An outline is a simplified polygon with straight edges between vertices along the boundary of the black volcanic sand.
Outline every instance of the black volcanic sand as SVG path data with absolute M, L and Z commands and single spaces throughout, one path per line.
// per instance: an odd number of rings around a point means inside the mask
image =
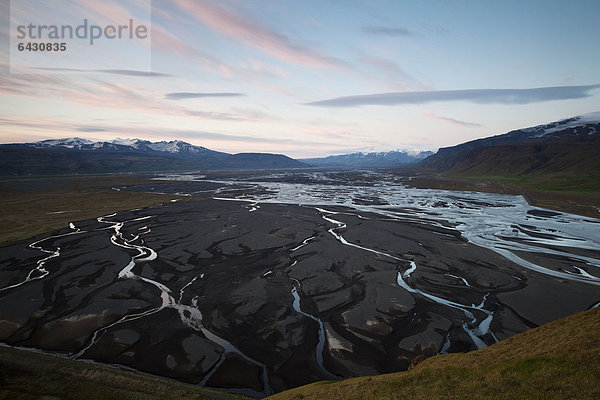
M 418 268 L 406 280 L 411 287 L 457 303 L 479 305 L 487 294 L 484 308 L 494 313 L 490 331 L 500 340 L 535 326 L 584 309 L 600 300 L 599 287 L 558 279 L 523 269 L 494 252 L 468 243 L 456 230 L 423 223 L 390 221 L 378 216 L 340 207 L 325 207 L 340 214 L 329 215 L 309 206 L 262 204 L 257 210 L 248 202 L 207 200 L 165 204 L 157 207 L 119 213 L 105 219 L 124 222 L 119 231 L 133 243 L 154 249 L 159 256 L 152 261 L 138 261 L 133 269 L 134 278 L 118 278 L 119 273 L 139 251 L 111 244 L 111 225 L 92 220 L 74 223 L 83 232 L 44 240 L 38 244 L 50 253 L 27 247 L 31 241 L 0 248 L 0 286 L 4 287 L 22 282 L 38 262 L 60 247 L 60 256 L 48 259 L 44 265 L 49 275 L 0 292 L 0 341 L 11 345 L 37 348 L 76 355 L 89 344 L 95 331 L 97 341 L 80 357 L 120 365 L 192 383 L 201 383 L 206 376 L 206 386 L 258 393 L 263 392 L 261 363 L 266 366 L 270 386 L 275 392 L 329 377 L 316 362 L 316 348 L 319 337 L 318 323 L 294 310 L 292 290 L 297 279 L 302 311 L 317 316 L 323 322 L 326 338 L 323 364 L 328 371 L 341 377 L 405 370 L 414 357 L 434 355 L 449 340 L 448 352 L 460 352 L 476 348 L 463 326 L 475 327 L 462 310 L 444 305 L 400 287 L 396 278 L 415 262 Z M 184 305 L 197 305 L 203 316 L 203 327 L 234 345 L 247 357 L 228 351 L 185 322 L 180 311 L 169 307 L 156 311 L 162 304 L 160 289 L 138 276 L 159 282 L 170 289 L 172 297 Z M 329 231 L 336 226 L 322 218 L 325 214 L 348 225 L 338 231 L 348 242 L 392 255 L 400 260 L 340 243 Z M 487 316 L 481 311 L 471 310 L 480 323 Z M 490 333 L 481 336 L 486 345 L 495 342 Z M 54 235 L 76 232 L 67 228 Z

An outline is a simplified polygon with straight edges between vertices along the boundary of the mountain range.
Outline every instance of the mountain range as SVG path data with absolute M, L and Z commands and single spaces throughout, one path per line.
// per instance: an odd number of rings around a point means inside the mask
M 52 139 L 32 143 L 0 145 L 0 175 L 136 172 L 160 172 L 173 171 L 287 169 L 316 167 L 339 168 L 388 168 L 411 164 L 420 170 L 439 172 L 469 176 L 518 176 L 530 174 L 558 174 L 565 173 L 595 175 L 600 171 L 600 112 L 574 117 L 543 125 L 514 130 L 507 133 L 471 141 L 450 147 L 441 148 L 435 153 L 428 151 L 399 151 L 360 153 L 296 160 L 281 154 L 259 153 L 245 153 L 231 154 L 212 150 L 178 140 L 155 142 L 138 139 L 116 139 L 111 141 L 95 142 L 80 138 Z
M 171 141 L 152 142 L 138 139 L 118 139 L 108 142 L 95 142 L 80 138 L 68 138 L 64 139 L 51 139 L 33 143 L 0 145 L 0 175 L 87 173 L 182 171 L 226 169 L 279 169 L 308 167 L 304 163 L 279 154 L 257 153 L 246 153 L 230 154 L 216 151 L 177 140 Z
M 379 152 L 371 152 L 367 153 L 359 152 L 348 154 L 324 157 L 325 158 L 314 158 L 302 159 L 301 161 L 313 166 L 322 167 L 367 168 L 375 167 L 380 168 L 393 167 L 398 165 L 415 163 L 435 153 L 431 151 L 423 151 L 395 150 L 397 151 Z
M 300 160 L 296 160 L 280 154 L 260 153 L 244 153 L 232 154 L 211 150 L 201 146 L 196 146 L 179 140 L 155 142 L 138 139 L 117 139 L 110 141 L 95 142 L 90 140 L 75 137 L 60 139 L 50 139 L 32 143 L 0 145 L 0 175 L 91 173 L 126 172 L 148 172 L 214 170 L 290 169 L 316 167 L 342 167 L 347 168 L 388 167 L 417 162 L 432 152 L 419 152 L 397 151 L 374 153 L 357 153 L 346 155 Z

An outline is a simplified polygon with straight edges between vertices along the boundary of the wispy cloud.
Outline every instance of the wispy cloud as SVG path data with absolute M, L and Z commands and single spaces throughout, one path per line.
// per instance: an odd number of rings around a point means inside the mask
M 104 73 L 127 76 L 159 77 L 173 77 L 173 75 L 164 73 L 143 71 L 138 70 L 118 69 L 88 69 L 66 68 L 58 68 L 38 67 L 34 69 L 40 70 L 56 72 L 72 72 L 85 73 L 87 72 Z
M 4 118 L 0 117 L 0 126 L 16 126 L 39 131 L 46 131 L 50 132 L 49 136 L 53 136 L 60 135 L 64 136 L 79 132 L 90 133 L 102 133 L 102 136 L 107 136 L 111 137 L 115 135 L 141 137 L 145 139 L 150 138 L 174 137 L 178 138 L 197 139 L 204 139 L 233 140 L 251 142 L 265 142 L 269 140 L 273 140 L 283 143 L 288 143 L 293 141 L 281 139 L 271 139 L 256 137 L 250 137 L 209 132 L 193 131 L 166 130 L 163 128 L 151 128 L 126 125 L 104 124 L 100 125 L 83 125 L 70 121 L 55 119 L 24 119 L 19 117 L 11 118 Z
M 226 121 L 254 121 L 261 120 L 264 121 L 270 118 L 265 114 L 260 116 L 237 114 L 200 109 L 189 109 L 165 100 L 162 96 L 158 96 L 153 90 L 100 80 L 88 81 L 80 81 L 73 78 L 77 75 L 59 76 L 47 74 L 16 74 L 10 75 L 0 74 L 0 94 L 17 95 L 40 99 L 58 99 L 80 105 L 99 109 L 106 108 L 135 110 L 142 113 L 158 115 L 175 115 L 186 116 L 203 119 Z
M 230 64 L 212 55 L 207 53 L 200 43 L 194 40 L 194 32 L 186 30 L 185 20 L 181 19 L 178 16 L 176 21 L 169 21 L 170 24 L 179 27 L 176 31 L 177 36 L 172 33 L 173 29 L 166 27 L 162 27 L 158 21 L 153 21 L 152 28 L 152 50 L 162 53 L 162 55 L 171 58 L 175 56 L 181 58 L 183 63 L 197 63 L 206 69 L 219 74 L 222 77 L 229 79 L 234 76 L 240 77 L 249 81 L 258 81 L 278 76 L 283 76 L 287 75 L 287 71 L 280 67 L 265 64 L 248 59 L 238 63 Z M 161 10 L 157 7 L 165 6 L 166 2 L 157 5 L 153 5 L 153 12 L 166 13 L 166 10 Z
M 362 31 L 369 34 L 376 35 L 396 37 L 401 37 L 414 36 L 413 32 L 407 29 L 399 27 L 374 26 L 373 26 L 362 26 Z
M 200 139 L 222 141 L 224 142 L 233 141 L 248 143 L 266 143 L 289 144 L 300 144 L 302 141 L 291 139 L 266 137 L 254 136 L 248 136 L 201 131 L 171 131 L 167 133 L 173 137 L 189 139 Z M 321 142 L 316 144 L 322 144 Z
M 388 87 L 395 84 L 398 90 L 424 90 L 429 89 L 414 77 L 402 69 L 397 63 L 392 60 L 380 57 L 369 55 L 362 55 L 358 60 L 365 64 L 369 67 L 368 70 L 377 69 L 383 73 L 382 77 Z
M 112 74 L 128 76 L 137 76 L 158 77 L 173 77 L 173 75 L 164 73 L 133 70 L 113 69 L 105 69 L 103 70 L 98 70 L 98 72 L 102 72 Z
M 104 128 L 92 126 L 81 126 L 76 128 L 77 131 L 82 132 L 90 133 L 95 132 L 104 132 L 107 130 Z
M 286 63 L 299 64 L 311 67 L 349 67 L 344 61 L 321 52 L 270 28 L 258 21 L 231 8 L 226 8 L 221 2 L 175 0 L 170 0 L 183 11 L 194 17 L 195 19 L 211 28 L 236 40 L 266 53 Z
M 27 128 L 36 130 L 49 131 L 56 130 L 65 126 L 66 125 L 51 120 L 47 120 L 41 119 L 35 120 L 19 118 L 4 118 L 0 117 L 0 126 L 14 126 Z M 72 126 L 68 129 L 74 130 Z
M 172 92 L 174 93 L 169 93 L 165 95 L 166 99 L 174 100 L 189 99 L 199 98 L 222 97 L 241 97 L 246 95 L 242 93 L 222 92 L 207 93 L 189 92 Z
M 249 144 L 282 145 L 288 146 L 292 149 L 296 146 L 304 147 L 324 146 L 329 144 L 318 141 L 307 141 L 306 138 L 296 139 L 291 138 L 233 134 L 206 131 L 190 130 L 165 129 L 161 127 L 151 128 L 132 125 L 103 124 L 93 125 L 82 125 L 72 121 L 53 119 L 24 119 L 19 117 L 11 118 L 0 117 L 0 133 L 3 126 L 25 128 L 22 137 L 14 142 L 21 143 L 47 137 L 68 137 L 82 133 L 96 134 L 92 140 L 111 140 L 117 136 L 122 137 L 135 137 L 150 140 L 170 140 L 177 139 L 186 140 L 196 143 L 203 143 L 199 141 L 209 141 L 213 143 L 229 143 L 233 142 Z
M 465 127 L 477 127 L 482 126 L 479 124 L 460 120 L 447 117 L 438 115 L 435 113 L 430 111 L 426 113 L 427 117 L 445 122 L 454 125 Z
M 600 84 L 595 85 L 548 87 L 525 89 L 484 89 L 462 90 L 430 91 L 396 92 L 349 96 L 340 97 L 307 103 L 307 105 L 329 107 L 352 107 L 366 105 L 384 105 L 421 104 L 433 102 L 463 101 L 482 104 L 527 104 L 558 100 L 575 99 L 589 97 L 592 90 L 599 88 Z
M 129 18 L 135 18 L 140 21 L 139 10 L 144 10 L 149 6 L 143 2 L 129 1 L 124 2 L 116 0 L 107 0 L 100 2 L 93 0 L 79 0 L 68 7 L 73 10 L 74 14 L 87 15 L 92 15 L 98 21 L 108 24 L 112 24 L 116 25 L 121 24 L 129 20 Z M 144 23 L 149 23 L 150 21 L 140 20 Z M 147 17 L 151 17 L 148 13 Z

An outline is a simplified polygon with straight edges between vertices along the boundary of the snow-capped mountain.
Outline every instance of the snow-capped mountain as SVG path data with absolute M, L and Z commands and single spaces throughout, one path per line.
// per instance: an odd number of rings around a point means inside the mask
M 79 138 L 67 138 L 65 139 L 54 139 L 33 143 L 27 145 L 40 148 L 60 148 L 77 149 L 87 151 L 101 150 L 106 151 L 123 151 L 147 153 L 160 153 L 188 159 L 202 159 L 218 165 L 231 155 L 214 151 L 201 146 L 196 146 L 180 140 L 153 142 L 141 139 L 119 138 L 105 142 L 94 142 Z M 385 152 L 358 152 L 350 154 L 307 159 L 301 161 L 312 166 L 355 168 L 365 168 L 390 167 L 417 162 L 432 154 L 431 151 L 397 150 Z M 236 168 L 239 166 L 236 160 Z M 229 161 L 233 163 L 233 158 Z
M 518 130 L 529 137 L 538 138 L 553 136 L 551 134 L 564 131 L 569 128 L 580 128 L 579 131 L 575 129 L 573 134 L 582 134 L 589 135 L 597 133 L 595 126 L 600 122 L 600 112 L 595 112 L 561 120 L 548 124 L 536 126 Z
M 400 150 L 384 152 L 359 152 L 348 154 L 318 158 L 303 159 L 302 161 L 313 166 L 339 167 L 350 168 L 381 167 L 390 167 L 417 162 L 434 153 L 430 151 Z
M 569 170 L 592 170 L 591 166 L 598 161 L 597 150 L 600 143 L 600 112 L 595 112 L 532 127 L 514 130 L 507 133 L 476 140 L 449 147 L 439 149 L 437 153 L 423 160 L 418 166 L 439 171 L 465 171 L 487 173 L 494 171 L 498 174 L 524 174 L 534 171 L 548 173 Z
M 110 143 L 124 146 L 128 146 L 140 150 L 150 150 L 162 152 L 177 153 L 200 153 L 210 151 L 212 151 L 201 146 L 196 146 L 186 142 L 178 140 L 169 141 L 151 142 L 146 140 L 136 139 L 124 139 L 118 138 L 111 141 Z
M 263 169 L 302 168 L 308 165 L 282 155 L 263 153 L 239 154 L 234 155 L 211 150 L 201 146 L 196 146 L 179 140 L 155 142 L 138 139 L 116 139 L 111 141 L 97 142 L 79 138 L 65 138 L 63 139 L 51 139 L 33 143 L 0 145 L 0 175 L 27 174 L 97 173 L 117 172 L 188 171 L 223 169 Z
M 196 146 L 186 142 L 178 140 L 169 141 L 151 142 L 147 140 L 137 139 L 125 139 L 119 138 L 109 141 L 94 142 L 86 139 L 75 137 L 74 138 L 50 139 L 28 144 L 27 145 L 40 148 L 59 147 L 74 149 L 89 150 L 94 150 L 111 148 L 115 149 L 119 146 L 129 147 L 133 149 L 144 151 L 152 151 L 174 153 L 203 153 L 213 151 L 200 146 Z
M 45 147 L 60 147 L 81 149 L 89 146 L 94 144 L 94 142 L 83 138 L 73 137 L 74 138 L 56 139 L 50 139 L 37 142 L 31 144 L 32 146 L 44 148 Z

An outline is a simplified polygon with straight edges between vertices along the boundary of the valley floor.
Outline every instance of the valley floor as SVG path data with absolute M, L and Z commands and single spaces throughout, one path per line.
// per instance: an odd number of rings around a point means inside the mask
M 10 222 L 9 239 L 0 249 L 0 342 L 64 354 L 68 357 L 114 364 L 207 387 L 261 397 L 315 381 L 386 373 L 406 369 L 433 354 L 499 347 L 515 334 L 592 307 L 600 302 L 600 250 L 597 220 L 530 207 L 519 197 L 477 193 L 417 190 L 401 188 L 392 174 L 312 173 L 252 173 L 244 176 L 162 176 L 160 181 L 130 176 L 90 179 L 76 177 L 2 182 L 3 202 L 12 206 L 3 218 Z M 18 241 L 19 236 L 30 237 L 38 219 L 53 232 Z M 565 358 L 565 365 L 593 360 Z M 10 368 L 27 368 L 16 359 Z

